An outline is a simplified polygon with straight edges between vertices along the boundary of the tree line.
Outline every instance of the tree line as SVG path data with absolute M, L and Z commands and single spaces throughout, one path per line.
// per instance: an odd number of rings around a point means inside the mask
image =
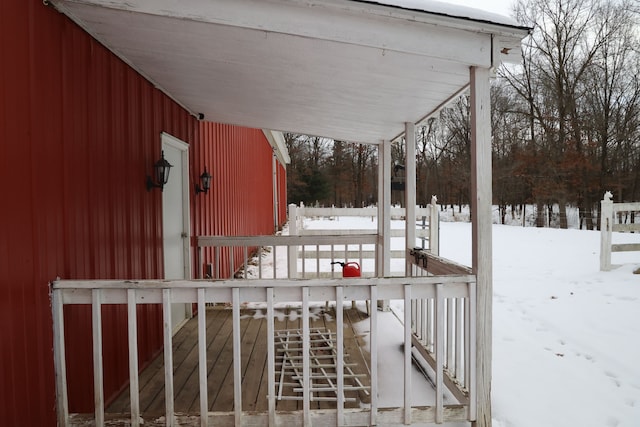
M 518 0 L 514 7 L 514 15 L 520 23 L 532 28 L 531 35 L 522 42 L 522 64 L 500 67 L 491 87 L 494 204 L 498 206 L 503 219 L 508 207 L 514 209 L 525 204 L 536 204 L 538 226 L 543 226 L 544 212 L 557 205 L 560 226 L 566 228 L 566 206 L 571 205 L 579 207 L 581 226 L 592 230 L 598 223 L 599 203 L 605 190 L 612 191 L 616 201 L 640 201 L 640 0 Z M 288 171 L 289 202 L 342 206 L 360 206 L 377 202 L 377 147 L 288 133 L 285 137 L 292 161 Z M 462 205 L 470 203 L 470 106 L 468 96 L 463 96 L 433 117 L 420 124 L 416 129 L 417 203 L 426 205 L 434 193 L 443 204 Z M 403 140 L 392 145 L 392 163 L 400 175 L 405 161 Z M 401 193 L 393 191 L 392 200 L 401 202 Z

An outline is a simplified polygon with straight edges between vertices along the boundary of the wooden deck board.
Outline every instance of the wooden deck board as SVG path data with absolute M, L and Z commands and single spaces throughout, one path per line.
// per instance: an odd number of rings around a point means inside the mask
M 233 358 L 232 311 L 227 307 L 214 307 L 206 310 L 207 322 L 207 358 L 209 411 L 233 411 Z M 267 327 L 264 309 L 242 309 L 241 314 L 241 340 L 242 399 L 244 411 L 266 411 L 268 407 L 267 398 L 268 385 L 267 362 Z M 173 341 L 175 408 L 176 412 L 196 414 L 200 413 L 199 406 L 197 316 L 185 324 L 175 336 Z M 165 413 L 164 378 L 164 361 L 161 353 L 140 375 L 140 405 L 143 416 L 159 416 Z M 355 332 L 352 323 L 368 318 L 366 314 L 345 305 L 344 317 L 345 331 L 345 353 L 350 354 L 346 361 L 358 363 L 353 369 L 357 373 L 368 373 L 368 360 L 363 360 L 364 353 L 358 346 L 365 343 Z M 300 308 L 275 308 L 275 329 L 301 329 Z M 336 333 L 335 311 L 332 306 L 327 312 L 323 307 L 312 307 L 310 327 L 326 329 Z M 127 388 L 107 409 L 108 413 L 129 413 L 129 392 Z M 276 410 L 302 410 L 302 400 L 281 400 L 276 402 Z M 369 402 L 365 392 L 348 392 L 349 397 L 357 396 L 359 401 L 344 406 L 356 407 L 362 402 Z M 311 408 L 335 408 L 335 402 L 322 402 L 317 400 L 312 402 Z M 361 379 L 367 386 L 369 382 L 368 376 Z

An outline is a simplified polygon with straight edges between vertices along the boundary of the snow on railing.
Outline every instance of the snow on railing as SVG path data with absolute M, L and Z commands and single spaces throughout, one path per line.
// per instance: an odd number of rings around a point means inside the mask
M 58 426 L 79 425 L 77 414 L 70 414 L 68 406 L 64 327 L 64 305 L 83 304 L 92 306 L 95 409 L 92 425 L 105 426 L 105 411 L 103 391 L 102 305 L 118 304 L 127 306 L 131 414 L 127 420 L 108 420 L 138 426 L 145 422 L 140 411 L 137 360 L 138 345 L 137 306 L 141 304 L 162 304 L 165 369 L 165 425 L 231 426 L 236 425 L 311 425 L 312 420 L 315 425 L 394 425 L 475 420 L 475 394 L 473 372 L 475 356 L 473 318 L 475 303 L 475 276 L 468 274 L 459 275 L 400 278 L 286 280 L 282 279 L 191 281 L 85 281 L 57 280 L 52 285 L 52 299 Z M 344 408 L 344 365 L 338 356 L 336 387 L 337 396 L 334 409 L 312 410 L 310 406 L 311 395 L 308 386 L 303 387 L 303 410 L 276 412 L 274 329 L 274 306 L 279 303 L 298 302 L 301 307 L 302 330 L 303 384 L 308 385 L 311 373 L 309 368 L 310 302 L 331 300 L 336 306 L 336 345 L 339 355 L 344 344 L 343 303 L 350 300 L 380 300 L 404 300 L 404 307 L 432 306 L 431 315 L 416 309 L 406 309 L 404 315 L 404 403 L 403 407 L 379 408 L 378 389 L 386 385 L 378 383 L 378 310 L 370 312 L 369 327 L 370 404 L 359 408 Z M 206 316 L 198 316 L 197 342 L 199 362 L 200 414 L 176 414 L 174 410 L 171 303 L 198 303 L 198 313 L 204 313 L 208 303 L 224 303 L 232 306 L 234 411 L 222 413 L 209 411 L 207 389 Z M 268 411 L 264 413 L 243 411 L 242 400 L 241 343 L 240 314 L 241 302 L 252 302 L 266 305 L 267 337 Z M 434 406 L 413 406 L 411 392 L 413 347 L 420 338 L 411 327 L 427 318 L 435 328 L 430 345 L 436 350 L 426 354 L 426 358 L 432 358 L 435 371 L 436 400 Z M 449 341 L 445 325 L 453 310 L 447 310 L 450 301 L 460 301 L 465 315 L 464 339 L 465 363 L 472 367 L 464 370 L 465 391 L 461 393 L 452 392 L 459 403 L 444 405 L 444 398 L 447 385 L 447 371 L 452 365 L 446 359 L 445 349 Z
M 601 203 L 601 242 L 600 265 L 600 271 L 607 271 L 612 269 L 611 256 L 612 252 L 619 252 L 640 251 L 640 244 L 636 243 L 618 244 L 612 244 L 612 232 L 640 232 L 640 223 L 628 223 L 622 221 L 622 212 L 631 213 L 632 219 L 638 211 L 640 213 L 640 202 L 630 203 L 613 203 L 611 192 L 606 192 Z

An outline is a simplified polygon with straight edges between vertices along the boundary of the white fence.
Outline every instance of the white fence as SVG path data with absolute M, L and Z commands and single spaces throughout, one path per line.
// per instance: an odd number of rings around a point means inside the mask
M 377 425 L 396 426 L 413 424 L 475 420 L 475 324 L 475 278 L 472 274 L 408 278 L 318 279 L 305 281 L 285 279 L 198 281 L 55 281 L 52 287 L 52 300 L 58 425 L 87 425 L 68 410 L 64 325 L 64 305 L 88 303 L 92 307 L 95 413 L 91 425 L 101 426 L 118 422 L 138 426 L 145 423 L 140 412 L 137 361 L 138 336 L 136 314 L 137 304 L 162 304 L 163 309 L 165 374 L 165 425 L 170 426 L 180 425 L 217 426 L 250 425 L 254 426 L 315 425 Z M 399 299 L 404 301 L 404 402 L 403 407 L 381 408 L 377 400 L 379 384 L 378 377 L 378 315 L 376 309 L 371 312 L 369 326 L 371 403 L 365 407 L 354 409 L 344 408 L 344 369 L 338 356 L 336 408 L 331 410 L 310 409 L 309 375 L 309 306 L 312 301 L 336 301 L 337 352 L 343 348 L 343 302 L 351 300 Z M 199 315 L 197 341 L 199 365 L 200 414 L 176 414 L 174 410 L 171 314 L 171 303 L 197 303 L 199 313 L 204 313 L 207 303 L 230 303 L 232 307 L 234 361 L 233 366 L 234 410 L 231 414 L 208 411 L 207 381 L 206 318 Z M 275 409 L 274 305 L 279 302 L 299 302 L 302 308 L 303 338 L 303 410 L 280 412 Z M 101 307 L 106 304 L 127 305 L 131 414 L 128 420 L 117 420 L 105 416 L 103 392 L 103 357 Z M 242 411 L 242 392 L 240 310 L 241 302 L 265 303 L 267 312 L 268 364 L 268 411 L 264 413 Z M 416 357 L 414 346 L 421 342 L 426 343 L 418 349 L 435 371 L 435 404 L 430 406 L 413 406 L 411 393 L 412 359 Z M 444 404 L 445 390 L 449 390 L 460 402 L 455 404 Z M 450 375 L 454 366 L 459 375 Z M 462 338 L 457 342 L 456 333 L 461 333 Z
M 636 213 L 640 213 L 640 202 L 632 203 L 614 203 L 611 199 L 611 193 L 606 193 L 604 198 L 601 202 L 601 240 L 600 271 L 607 271 L 613 269 L 611 258 L 612 252 L 617 252 L 640 251 L 640 244 L 636 243 L 616 244 L 612 244 L 612 232 L 640 232 L 640 223 L 626 223 L 623 219 L 623 214 Z M 630 215 L 624 215 L 626 220 Z
M 377 231 L 372 229 L 329 229 L 317 230 L 304 228 L 304 218 L 318 218 L 360 217 L 371 218 L 374 222 L 377 217 L 377 208 L 373 207 L 365 208 L 318 208 L 299 206 L 293 204 L 289 206 L 289 235 L 310 236 L 352 235 L 377 237 Z M 424 208 L 415 208 L 415 219 L 406 219 L 405 208 L 392 207 L 390 213 L 391 218 L 402 219 L 415 223 L 416 233 L 415 231 L 416 241 L 412 247 L 418 247 L 429 251 L 435 255 L 439 254 L 439 209 L 437 203 L 433 203 Z M 298 249 L 294 247 L 290 253 L 291 258 L 290 265 L 296 257 L 304 259 L 331 259 L 335 256 L 343 258 L 345 262 L 355 260 L 359 261 L 365 275 L 377 275 L 375 259 L 376 255 L 375 244 L 378 240 L 374 240 L 371 245 L 364 247 L 360 246 L 355 250 L 351 250 L 346 246 L 342 252 L 331 251 L 315 246 L 302 247 Z M 403 260 L 396 264 L 404 266 L 399 270 L 390 272 L 392 276 L 405 276 L 404 264 L 406 249 L 389 250 L 390 259 Z M 405 229 L 390 229 L 390 238 L 405 238 Z M 369 268 L 362 260 L 368 260 Z M 403 240 L 402 247 L 406 245 Z

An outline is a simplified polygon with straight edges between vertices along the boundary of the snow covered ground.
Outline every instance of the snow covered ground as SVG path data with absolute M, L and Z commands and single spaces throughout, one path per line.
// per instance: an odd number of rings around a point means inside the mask
M 493 382 L 492 386 L 494 427 L 636 427 L 640 426 L 640 274 L 632 274 L 640 265 L 640 253 L 613 254 L 613 264 L 624 264 L 612 272 L 599 272 L 600 232 L 494 225 L 493 233 L 494 285 Z M 441 222 L 441 255 L 467 265 L 471 264 L 471 225 L 464 222 Z M 614 243 L 640 242 L 640 235 L 620 234 L 614 236 Z M 338 221 L 332 221 L 331 227 L 319 219 L 305 222 L 308 228 L 333 228 Z M 375 227 L 370 218 L 363 218 L 358 228 Z M 393 310 L 402 311 L 401 302 L 392 302 Z

